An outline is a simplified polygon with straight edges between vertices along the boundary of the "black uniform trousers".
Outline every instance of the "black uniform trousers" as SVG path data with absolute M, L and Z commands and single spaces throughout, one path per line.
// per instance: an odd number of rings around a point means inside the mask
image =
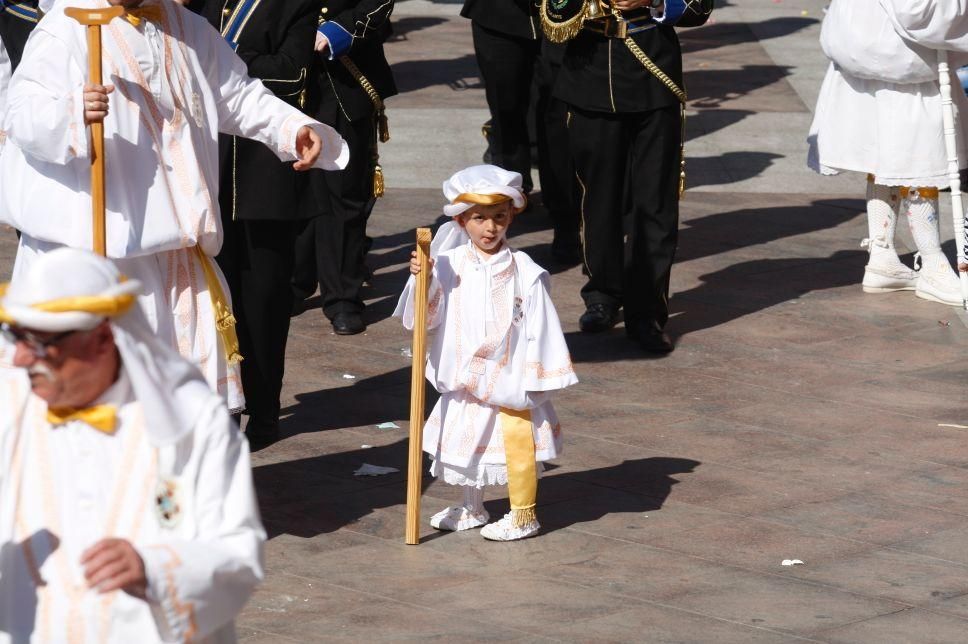
M 567 123 L 568 113 L 567 104 L 551 95 L 564 53 L 564 44 L 555 44 L 543 39 L 541 46 L 541 54 L 536 64 L 535 73 L 536 105 L 536 138 L 539 160 L 539 172 L 543 203 L 551 218 L 555 234 L 555 241 L 564 245 L 577 244 L 579 232 L 576 183 L 573 163 L 569 152 Z
M 473 41 L 477 63 L 485 86 L 486 98 L 491 116 L 490 151 L 492 164 L 522 174 L 524 190 L 529 193 L 533 185 L 530 173 L 531 165 L 530 142 L 528 127 L 528 113 L 535 63 L 540 53 L 541 41 L 516 37 L 486 28 L 474 21 L 472 25 Z
M 645 112 L 613 113 L 587 111 L 571 108 L 569 127 L 569 141 L 579 185 L 585 265 L 589 279 L 581 291 L 586 307 L 596 303 L 624 307 L 627 332 L 632 333 L 638 324 L 654 320 L 661 329 L 668 320 L 669 281 L 678 239 L 678 181 L 680 165 L 681 127 L 679 106 L 670 106 Z
M 310 189 L 318 214 L 305 222 L 296 242 L 296 262 L 293 278 L 293 287 L 297 297 L 309 297 L 319 283 L 323 312 L 330 320 L 339 313 L 362 313 L 364 305 L 360 291 L 366 276 L 366 224 L 375 202 L 373 195 L 373 153 L 376 137 L 373 114 L 351 121 L 344 115 L 334 99 L 332 113 L 323 115 L 321 120 L 335 128 L 348 144 L 350 157 L 347 167 L 341 171 L 310 170 Z
M 242 355 L 241 375 L 250 422 L 268 425 L 278 422 L 287 341 L 292 305 L 291 277 L 293 268 L 293 247 L 300 222 L 295 220 L 233 220 L 223 216 L 224 239 L 222 248 L 216 259 L 228 283 L 233 303 L 233 311 L 237 321 L 236 330 Z

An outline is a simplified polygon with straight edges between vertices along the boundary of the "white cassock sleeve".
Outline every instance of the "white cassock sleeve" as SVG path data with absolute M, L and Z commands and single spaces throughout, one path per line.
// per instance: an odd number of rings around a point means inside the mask
M 428 306 L 427 325 L 428 331 L 437 328 L 442 322 L 445 316 L 445 305 L 443 289 L 437 276 L 436 267 L 432 270 L 430 284 L 428 290 Z M 392 315 L 401 319 L 403 326 L 408 330 L 412 330 L 414 322 L 414 297 L 416 285 L 415 275 L 411 275 L 406 284 L 404 289 L 399 298 L 397 306 Z
M 526 314 L 527 350 L 524 389 L 529 392 L 539 392 L 557 390 L 576 384 L 578 380 L 573 368 L 570 355 L 550 293 L 549 276 L 544 272 L 532 287 Z
M 31 157 L 48 163 L 65 164 L 72 159 L 88 157 L 88 136 L 84 120 L 83 91 L 84 73 L 65 43 L 43 30 L 35 30 L 27 42 L 21 62 L 11 79 L 8 90 L 2 128 L 9 139 Z
M 197 524 L 197 536 L 191 540 L 173 540 L 140 548 L 149 582 L 149 603 L 160 633 L 166 641 L 183 641 L 201 639 L 230 623 L 240 611 L 263 576 L 262 552 L 265 536 L 258 514 L 250 465 L 248 445 L 243 435 L 232 423 L 225 408 L 219 405 L 202 415 L 197 426 L 198 430 L 177 446 L 178 453 L 200 450 L 199 465 L 194 475 L 194 518 Z
M 897 33 L 906 40 L 933 49 L 943 49 L 961 51 L 968 51 L 968 0 L 880 0 L 881 5 L 890 16 Z
M 276 97 L 259 80 L 248 77 L 246 64 L 217 32 L 210 29 L 205 32 L 210 41 L 210 50 L 216 61 L 214 65 L 208 65 L 206 69 L 214 71 L 217 77 L 208 79 L 217 93 L 219 128 L 221 132 L 259 141 L 268 146 L 283 161 L 294 161 L 299 158 L 296 149 L 296 135 L 303 126 L 310 126 L 322 139 L 322 149 L 314 167 L 326 170 L 342 170 L 349 161 L 349 146 L 333 128 L 316 121 Z

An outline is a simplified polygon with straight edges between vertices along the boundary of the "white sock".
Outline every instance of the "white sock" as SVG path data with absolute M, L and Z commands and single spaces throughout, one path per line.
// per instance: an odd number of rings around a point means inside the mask
M 484 499 L 484 492 L 483 488 L 479 488 L 472 486 L 463 486 L 463 506 L 475 514 L 480 514 L 484 509 L 483 501 Z
M 897 219 L 898 189 L 876 184 L 869 178 L 867 184 L 867 207 L 869 238 L 871 244 L 875 243 L 886 248 L 894 248 L 894 240 L 896 231 Z

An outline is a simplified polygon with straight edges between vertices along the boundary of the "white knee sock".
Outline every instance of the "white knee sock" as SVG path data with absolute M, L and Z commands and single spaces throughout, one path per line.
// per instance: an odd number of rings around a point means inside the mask
M 480 514 L 484 509 L 483 501 L 484 499 L 484 492 L 483 488 L 479 488 L 472 486 L 463 486 L 463 506 L 474 513 Z

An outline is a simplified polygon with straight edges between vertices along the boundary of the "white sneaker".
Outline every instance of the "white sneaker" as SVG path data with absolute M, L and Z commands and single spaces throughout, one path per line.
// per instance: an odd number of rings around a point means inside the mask
M 540 529 L 540 525 L 537 520 L 533 518 L 522 526 L 515 526 L 511 511 L 498 521 L 487 525 L 481 530 L 481 535 L 486 539 L 496 541 L 510 541 L 522 539 L 536 535 Z
M 908 267 L 900 261 L 893 247 L 884 247 L 875 242 L 869 242 L 870 259 L 865 268 L 865 272 L 862 284 L 864 293 L 880 293 L 911 290 L 915 290 L 918 282 L 918 272 Z
M 482 509 L 478 514 L 463 506 L 451 506 L 439 512 L 431 517 L 430 523 L 433 528 L 441 530 L 454 531 L 461 531 L 478 527 L 485 525 L 488 521 L 490 517 L 487 511 Z
M 952 306 L 961 306 L 963 302 L 960 281 L 944 254 L 933 254 L 926 256 L 922 256 L 922 262 L 917 283 L 916 294 L 920 298 Z

